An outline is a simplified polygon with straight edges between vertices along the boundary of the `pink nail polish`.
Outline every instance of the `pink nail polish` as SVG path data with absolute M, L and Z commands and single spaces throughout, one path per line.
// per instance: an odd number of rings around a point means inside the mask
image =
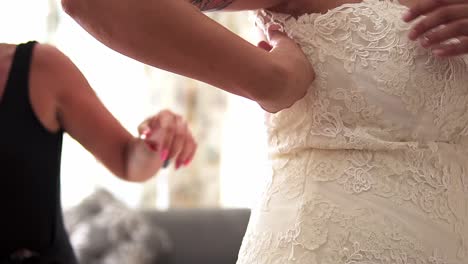
M 178 170 L 181 166 L 180 161 L 177 161 L 176 164 L 175 169 Z
M 184 166 L 187 166 L 191 163 L 192 159 L 189 159 L 184 162 Z
M 162 151 L 161 154 L 161 159 L 162 161 L 166 161 L 168 157 L 169 151 L 166 149 Z

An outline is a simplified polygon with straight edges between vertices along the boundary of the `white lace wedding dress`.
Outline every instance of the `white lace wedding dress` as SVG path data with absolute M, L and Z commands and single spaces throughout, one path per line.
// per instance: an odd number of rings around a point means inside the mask
M 409 41 L 407 36 L 410 26 L 400 19 L 407 8 L 393 1 L 365 0 L 361 3 L 343 5 L 323 14 L 304 15 L 296 19 L 284 15 L 260 12 L 259 24 L 279 23 L 303 48 L 316 70 L 317 78 L 306 97 L 289 109 L 268 117 L 267 121 L 273 170 L 272 177 L 262 197 L 262 204 L 254 211 L 239 255 L 238 264 L 443 264 L 468 264 L 468 66 L 466 58 L 437 59 L 417 43 Z

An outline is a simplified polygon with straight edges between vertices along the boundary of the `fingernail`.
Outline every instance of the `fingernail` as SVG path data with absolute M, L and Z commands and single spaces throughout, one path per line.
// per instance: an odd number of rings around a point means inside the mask
M 428 47 L 429 45 L 429 38 L 426 36 L 422 37 L 420 40 L 420 44 L 424 47 Z
M 183 164 L 185 165 L 183 166 L 187 166 L 191 163 L 192 159 L 190 159 L 186 160 Z
M 408 36 L 410 40 L 415 40 L 417 36 L 417 31 L 415 30 L 411 30 Z
M 281 29 L 281 26 L 277 24 L 273 24 L 268 27 L 268 31 L 277 31 Z
M 437 49 L 432 51 L 433 55 L 438 56 L 439 56 L 443 55 L 445 51 L 442 49 Z
M 167 168 L 170 164 L 170 160 L 169 159 L 165 161 L 163 165 L 163 168 Z
M 407 22 L 408 22 L 412 14 L 410 14 L 412 13 L 408 10 L 404 12 L 402 16 L 402 19 Z
M 175 169 L 178 170 L 181 166 L 180 161 L 177 161 L 176 164 Z
M 169 152 L 166 148 L 166 150 L 163 150 L 161 153 L 161 160 L 166 161 L 168 157 Z
M 151 132 L 151 130 L 149 129 L 145 130 L 141 133 L 141 138 L 144 139 L 148 138 L 150 136 Z

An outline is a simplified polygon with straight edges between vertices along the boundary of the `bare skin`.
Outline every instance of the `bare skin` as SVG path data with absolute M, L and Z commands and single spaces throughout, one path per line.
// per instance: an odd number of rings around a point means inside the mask
M 429 49 L 435 56 L 444 57 L 449 57 L 463 55 L 468 53 L 468 0 L 400 0 L 399 3 L 410 8 L 408 13 L 404 15 L 402 19 L 407 22 L 411 22 L 422 16 L 425 16 L 414 25 L 408 37 L 414 41 L 418 41 L 422 47 Z M 340 0 L 336 1 L 318 0 L 299 0 L 297 1 L 288 1 L 273 8 L 276 11 L 296 15 L 300 15 L 304 13 L 323 13 L 330 9 L 334 8 L 345 3 L 357 3 L 361 0 Z
M 11 62 L 13 58 L 15 51 L 15 47 L 11 45 L 4 44 L 0 44 L 0 73 L 4 73 L 5 74 L 0 74 L 0 103 L 3 95 L 5 86 L 7 82 L 8 74 L 10 70 L 11 66 Z
M 199 11 L 224 11 L 253 10 L 263 8 L 297 16 L 306 13 L 322 13 L 346 3 L 357 3 L 362 0 L 151 0 L 135 4 L 133 0 L 62 0 L 62 4 L 67 13 L 92 35 L 109 47 L 119 52 L 149 65 L 202 81 L 230 92 L 254 100 L 269 112 L 277 112 L 288 107 L 304 96 L 315 76 L 313 69 L 302 52 L 286 37 L 278 35 L 268 52 L 254 47 L 216 23 L 202 15 Z M 450 26 L 427 38 L 431 41 L 422 47 L 434 47 L 450 36 L 459 35 L 460 43 L 446 48 L 453 49 L 444 54 L 450 56 L 468 53 L 468 34 L 464 25 L 468 23 L 466 8 L 468 0 L 401 0 L 400 3 L 411 8 L 411 14 L 405 18 L 408 22 L 422 15 L 430 15 L 424 21 L 425 25 L 416 25 L 411 39 L 421 41 L 429 29 L 451 20 Z M 444 55 L 442 51 L 437 51 L 438 55 Z
M 235 0 L 191 0 L 191 3 L 202 11 L 208 11 L 206 12 L 213 11 L 219 11 L 224 9 L 232 4 Z
M 312 67 L 300 48 L 291 40 L 280 34 L 274 35 L 271 51 L 267 52 L 250 44 L 204 15 L 188 1 L 172 0 L 144 1 L 145 5 L 136 5 L 133 0 L 61 0 L 64 8 L 79 24 L 100 41 L 114 50 L 147 64 L 172 72 L 202 81 L 230 92 L 256 101 L 267 111 L 276 112 L 288 107 L 305 95 L 315 76 Z M 280 0 L 243 0 L 232 2 L 199 2 L 198 5 L 207 9 L 220 9 L 225 6 L 230 9 L 257 8 L 264 6 L 275 6 Z
M 423 47 L 430 49 L 436 56 L 445 57 L 456 56 L 468 53 L 468 0 L 420 0 L 412 5 L 408 13 L 404 16 L 404 20 L 410 22 L 422 16 L 425 16 L 415 24 L 408 37 L 415 41 L 419 41 Z M 447 44 L 443 44 L 449 40 L 455 40 Z
M 30 101 L 34 112 L 44 128 L 53 133 L 62 129 L 81 144 L 97 158 L 113 173 L 124 180 L 135 182 L 145 181 L 155 175 L 163 165 L 166 160 L 171 159 L 176 168 L 188 165 L 192 159 L 196 149 L 196 143 L 189 129 L 181 117 L 167 110 L 150 117 L 141 124 L 138 130 L 140 137 L 134 137 L 118 122 L 99 100 L 85 78 L 73 63 L 57 49 L 49 45 L 37 44 L 34 49 L 29 79 L 29 91 Z M 0 44 L 0 105 L 16 47 L 16 45 Z

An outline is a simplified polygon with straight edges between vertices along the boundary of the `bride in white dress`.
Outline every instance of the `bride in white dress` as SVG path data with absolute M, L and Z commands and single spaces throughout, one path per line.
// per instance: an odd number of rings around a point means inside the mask
M 407 8 L 395 1 L 365 0 L 359 3 L 344 4 L 323 14 L 305 14 L 296 18 L 264 11 L 259 11 L 257 25 L 267 28 L 272 24 L 279 24 L 288 35 L 299 43 L 312 63 L 317 77 L 308 94 L 291 108 L 269 116 L 267 122 L 273 173 L 262 198 L 262 203 L 253 213 L 239 257 L 238 264 L 422 264 L 467 264 L 468 260 L 468 62 L 465 57 L 435 58 L 429 50 L 407 39 L 411 25 L 400 19 Z
M 271 60 L 247 60 L 255 55 L 259 58 L 264 54 L 222 30 L 196 11 L 188 2 L 203 10 L 236 10 L 269 7 L 299 16 L 292 16 L 262 11 L 258 13 L 258 25 L 266 29 L 272 24 L 277 24 L 300 45 L 314 67 L 316 78 L 305 97 L 290 108 L 269 116 L 266 122 L 268 126 L 273 173 L 260 205 L 253 213 L 239 257 L 239 264 L 468 264 L 468 68 L 466 56 L 454 56 L 468 52 L 468 0 L 401 0 L 402 4 L 394 0 L 219 0 L 141 1 L 136 5 L 133 0 L 62 0 L 69 13 L 92 34 L 111 48 L 152 65 L 213 84 L 230 84 L 227 79 L 245 79 L 247 84 L 257 83 L 261 73 L 242 75 L 238 65 L 251 66 L 257 62 L 265 63 Z M 446 58 L 435 57 L 425 41 L 436 42 L 455 36 L 453 48 L 444 49 Z M 286 88 L 282 98 L 292 94 L 301 95 L 306 87 L 297 83 Z M 333 8 L 324 14 L 302 14 L 310 11 L 301 4 Z M 406 23 L 401 18 L 411 3 L 411 18 L 428 15 L 419 22 Z M 438 25 L 446 26 L 420 39 L 422 45 L 412 40 L 419 34 Z M 272 77 L 262 82 L 271 94 L 275 89 Z M 283 64 L 302 60 L 292 51 Z M 229 92 L 246 95 L 249 85 Z M 302 63 L 296 63 L 291 75 L 303 71 Z M 229 67 L 208 67 L 234 60 Z M 216 54 L 240 54 L 229 59 Z M 301 79 L 308 81 L 308 70 Z M 432 5 L 440 5 L 440 9 L 427 8 Z M 277 41 L 272 53 L 280 48 Z M 174 16 L 179 23 L 172 23 Z

